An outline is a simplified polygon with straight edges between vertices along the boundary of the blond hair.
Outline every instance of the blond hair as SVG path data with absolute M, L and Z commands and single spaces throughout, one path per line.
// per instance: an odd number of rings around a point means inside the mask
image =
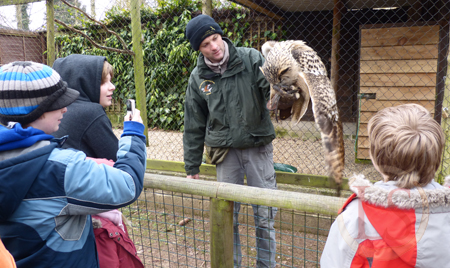
M 104 84 L 109 73 L 111 80 L 112 80 L 114 76 L 114 69 L 110 63 L 106 61 L 104 61 L 104 63 L 102 71 L 102 75 L 101 84 Z
M 378 112 L 370 120 L 368 126 L 370 146 L 370 155 L 373 163 L 382 174 L 389 180 L 397 181 L 397 186 L 401 188 L 405 188 L 409 189 L 418 186 L 423 186 L 429 183 L 433 179 L 438 168 L 441 160 L 445 139 L 443 131 L 439 124 L 433 119 L 428 111 L 422 106 L 415 104 L 406 104 L 398 106 L 386 108 Z

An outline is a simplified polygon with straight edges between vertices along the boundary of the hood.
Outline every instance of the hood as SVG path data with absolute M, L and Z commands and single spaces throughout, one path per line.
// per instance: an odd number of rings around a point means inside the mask
M 47 160 L 52 150 L 56 147 L 58 143 L 51 143 L 48 141 L 54 137 L 48 135 L 41 131 L 33 128 L 22 129 L 21 124 L 17 124 L 11 129 L 0 126 L 0 145 L 2 149 L 0 151 L 0 178 L 0 222 L 8 219 L 15 211 L 25 197 Z M 5 150 L 5 148 L 13 148 L 10 150 Z M 32 144 L 29 146 L 24 146 L 28 144 Z M 45 146 L 50 144 L 53 146 Z
M 100 97 L 100 90 L 103 66 L 106 58 L 102 56 L 73 54 L 63 58 L 59 58 L 54 62 L 53 69 L 57 71 L 65 82 L 67 82 L 69 87 L 80 92 L 79 100 L 87 101 L 97 103 L 99 103 Z
M 377 206 L 385 208 L 412 209 L 434 208 L 441 207 L 450 207 L 450 188 L 441 186 L 441 185 L 433 180 L 430 183 L 423 187 L 418 187 L 410 189 L 401 189 L 397 187 L 395 181 L 391 181 L 387 182 L 379 181 L 373 184 L 361 174 L 359 174 L 350 179 L 349 182 L 350 190 L 354 192 L 362 201 Z
M 8 128 L 0 125 L 0 152 L 16 149 L 22 148 L 26 148 L 31 146 L 37 142 L 43 140 L 49 140 L 54 138 L 53 136 L 46 134 L 41 130 L 30 127 L 23 129 L 20 123 L 16 123 L 12 128 Z

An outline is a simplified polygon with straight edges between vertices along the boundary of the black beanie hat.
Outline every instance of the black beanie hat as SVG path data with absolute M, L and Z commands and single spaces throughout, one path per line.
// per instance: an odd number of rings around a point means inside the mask
M 210 16 L 202 14 L 194 18 L 189 21 L 186 27 L 185 34 L 191 45 L 194 50 L 198 52 L 200 45 L 205 38 L 216 33 L 223 35 L 223 31 L 220 27 Z
M 10 121 L 21 123 L 23 125 L 33 122 L 46 112 L 57 110 L 67 106 L 77 99 L 79 92 L 67 87 L 67 83 L 60 79 L 60 75 L 50 67 L 46 65 L 34 62 L 22 62 L 18 61 L 3 65 L 0 69 L 0 122 L 5 125 Z

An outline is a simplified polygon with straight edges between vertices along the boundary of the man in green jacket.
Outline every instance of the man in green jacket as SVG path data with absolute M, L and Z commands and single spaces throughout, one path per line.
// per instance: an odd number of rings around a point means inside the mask
M 185 167 L 188 178 L 198 179 L 204 146 L 212 163 L 216 164 L 217 180 L 221 182 L 243 184 L 245 174 L 249 186 L 273 189 L 277 189 L 275 173 L 273 166 L 273 150 L 272 141 L 275 137 L 275 133 L 266 104 L 269 97 L 269 84 L 258 67 L 264 64 L 264 59 L 260 52 L 251 48 L 235 47 L 230 40 L 222 37 L 223 32 L 218 24 L 210 17 L 206 15 L 199 15 L 191 20 L 186 26 L 186 36 L 194 50 L 201 52 L 198 58 L 196 67 L 190 75 L 189 84 L 186 92 L 184 134 L 183 138 Z M 257 267 L 275 267 L 275 256 L 276 250 L 275 231 L 273 226 L 277 208 L 253 205 L 256 233 L 257 259 Z M 235 203 L 234 212 L 234 262 L 236 268 L 241 266 L 241 253 L 238 224 L 239 203 Z

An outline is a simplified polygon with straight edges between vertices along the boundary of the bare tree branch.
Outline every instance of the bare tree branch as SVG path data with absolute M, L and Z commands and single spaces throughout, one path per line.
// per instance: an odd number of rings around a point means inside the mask
M 115 35 L 119 40 L 124 48 L 125 49 L 129 48 L 128 47 L 122 38 L 117 33 L 113 31 L 108 29 L 107 26 L 99 21 L 96 20 L 89 15 L 81 9 L 70 4 L 64 0 L 61 0 L 61 2 L 62 2 L 70 7 L 71 7 L 79 11 L 84 14 L 87 18 L 96 23 L 102 26 L 107 32 Z
M 104 49 L 109 51 L 127 54 L 134 55 L 134 52 L 130 50 L 126 49 L 120 49 L 102 46 L 97 43 L 87 35 L 81 31 L 74 28 L 57 19 L 54 19 L 56 23 L 57 23 L 73 31 L 82 35 L 86 38 L 96 47 L 100 49 Z

